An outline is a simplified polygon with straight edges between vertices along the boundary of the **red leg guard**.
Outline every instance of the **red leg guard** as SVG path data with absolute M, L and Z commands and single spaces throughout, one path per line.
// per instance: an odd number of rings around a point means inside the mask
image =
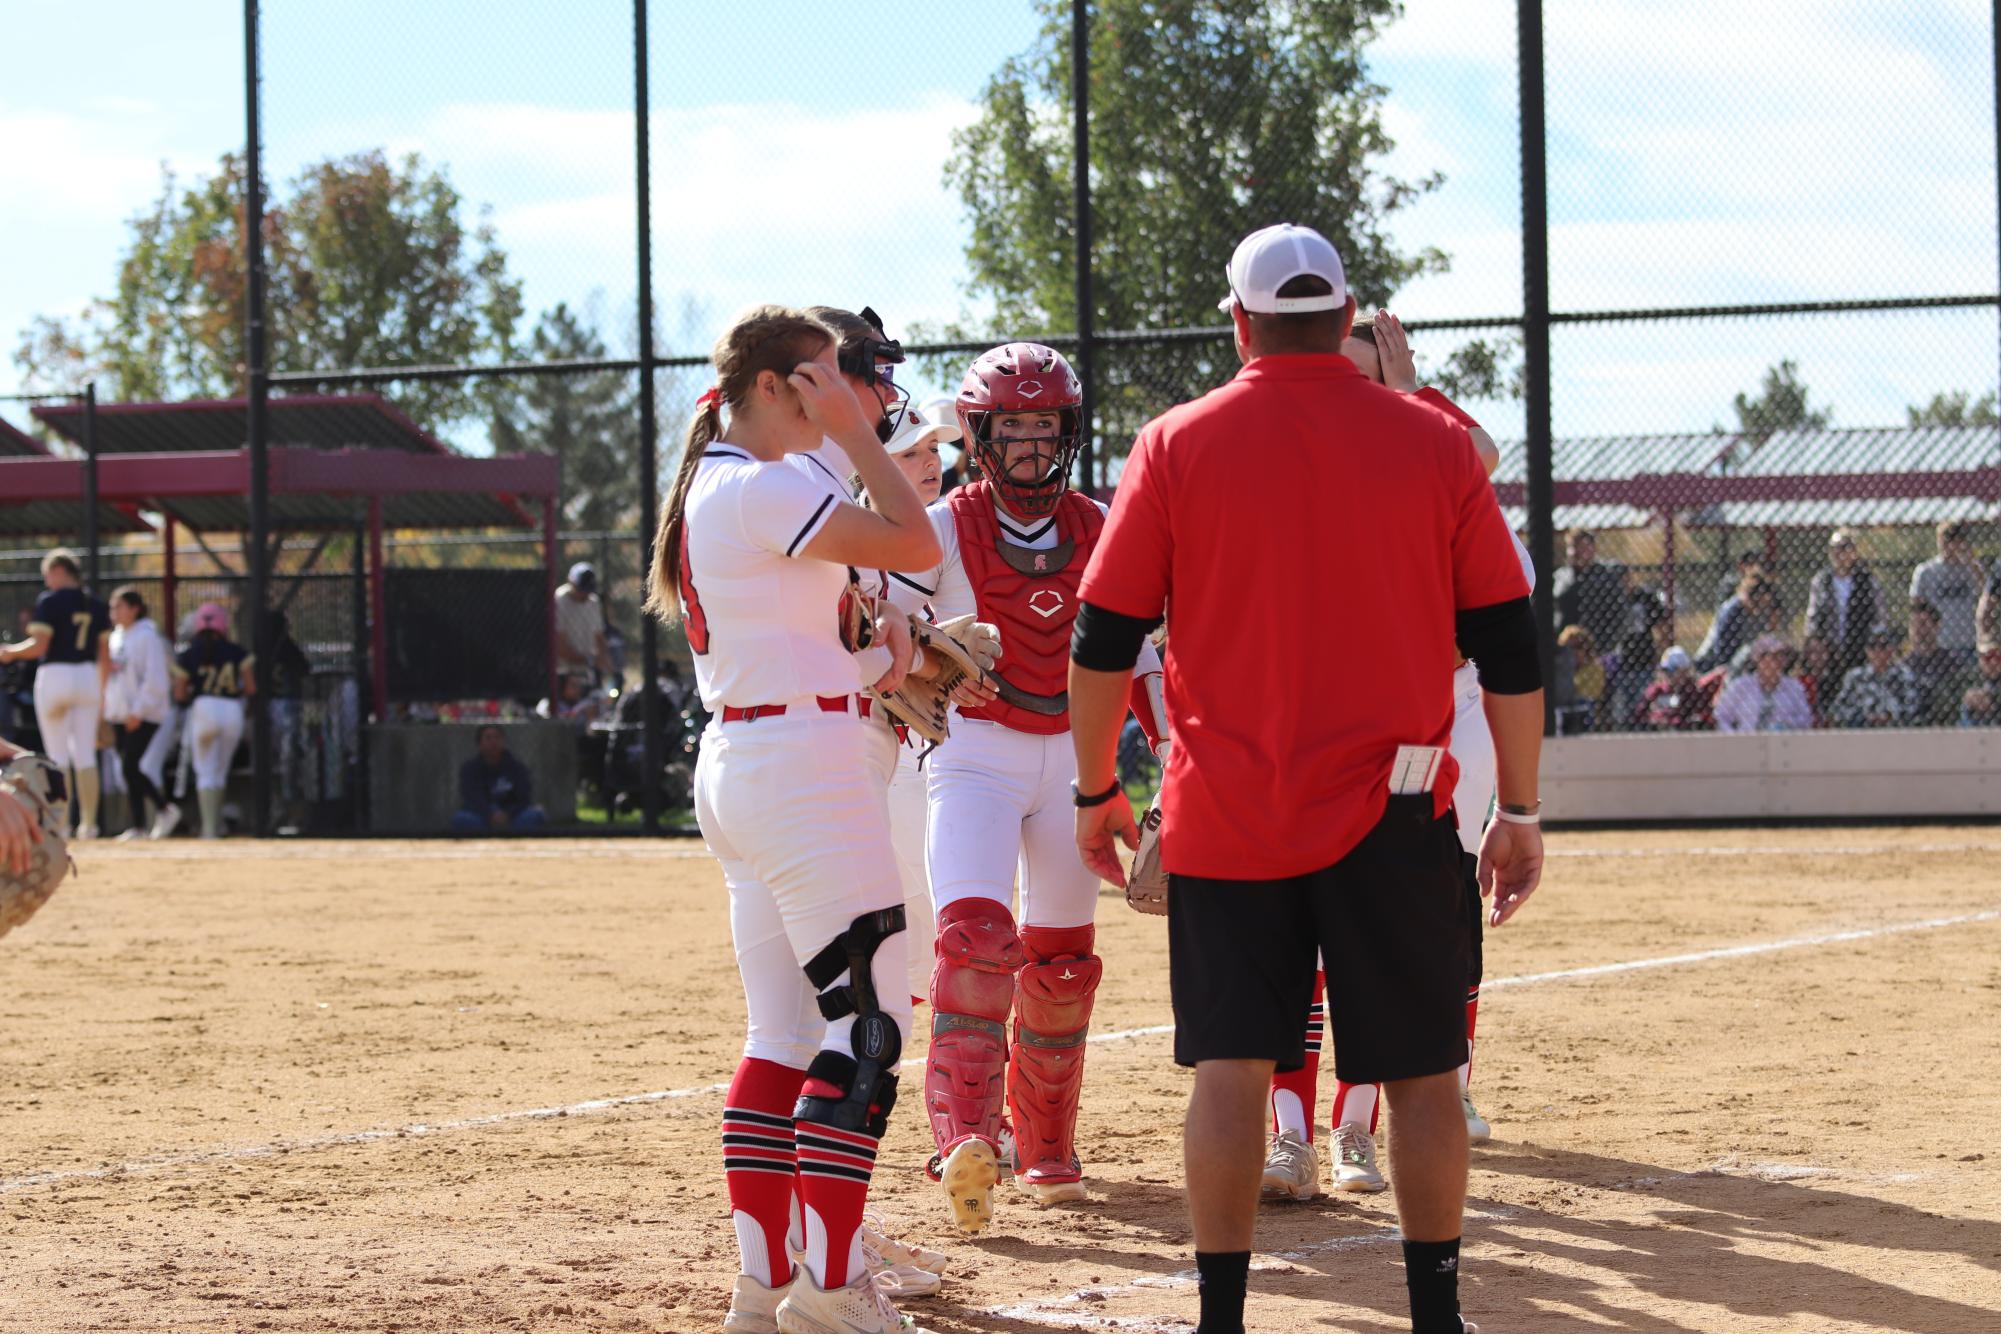
M 949 904 L 938 915 L 935 943 L 936 961 L 931 979 L 932 1035 L 926 1064 L 925 1101 L 937 1148 L 941 1156 L 969 1137 L 981 1138 L 998 1152 L 1006 1061 L 1005 1027 L 1013 1000 L 1014 976 L 1025 959 L 1009 909 L 993 900 L 974 897 Z
M 1102 973 L 1102 961 L 1091 953 L 1095 931 L 1088 925 L 1074 928 L 1024 927 L 1020 933 L 1029 961 L 1016 978 L 1014 1040 L 1009 1053 L 1008 1094 L 1022 1172 L 1031 1183 L 1078 1181 L 1082 1174 L 1073 1147 L 1090 1013 Z

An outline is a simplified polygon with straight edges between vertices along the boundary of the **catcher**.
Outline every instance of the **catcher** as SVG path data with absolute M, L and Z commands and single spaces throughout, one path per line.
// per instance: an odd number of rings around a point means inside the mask
M 0 740 L 0 937 L 29 919 L 53 893 L 71 867 L 56 803 L 64 799 L 62 774 L 42 758 Z

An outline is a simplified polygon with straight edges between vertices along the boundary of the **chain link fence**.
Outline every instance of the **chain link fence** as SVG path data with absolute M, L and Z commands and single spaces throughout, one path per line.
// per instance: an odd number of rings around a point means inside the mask
M 555 543 L 533 501 L 502 522 L 387 528 L 379 563 L 356 528 L 334 529 L 314 571 L 292 569 L 325 531 L 288 535 L 267 587 L 321 676 L 353 690 L 346 787 L 366 792 L 373 724 L 557 716 L 577 734 L 576 823 L 674 823 L 701 727 L 682 641 L 639 615 L 652 505 L 708 373 L 705 351 L 736 310 L 759 300 L 876 308 L 909 350 L 913 399 L 951 393 L 977 349 L 1004 338 L 1041 337 L 1085 372 L 1091 430 L 1076 482 L 1113 495 L 1124 450 L 1147 418 L 1228 380 L 1238 359 L 1215 307 L 1234 240 L 1275 219 L 1312 224 L 1337 240 L 1363 313 L 1392 310 L 1409 328 L 1419 376 L 1444 388 L 1502 442 L 1496 494 L 1539 565 L 1555 731 L 1986 724 L 2001 712 L 1995 570 L 2001 562 L 1995 14 L 1970 0 L 1562 5 L 999 0 L 974 23 L 867 24 L 811 7 L 698 13 L 627 0 L 500 4 L 272 9 L 260 30 L 270 366 L 271 413 L 304 396 L 374 395 L 455 457 L 553 456 L 562 468 Z M 165 370 L 104 397 L 174 399 L 241 392 L 241 294 L 227 281 L 243 238 L 217 223 L 215 263 L 175 299 L 174 339 L 144 350 Z M 154 510 L 101 509 L 102 584 L 151 578 L 141 555 Z M 0 454 L 80 447 L 41 406 L 0 435 Z M 243 612 L 247 565 L 182 574 L 175 607 L 212 595 Z M 384 626 L 391 585 L 404 589 L 424 626 Z M 531 684 L 499 668 L 516 649 L 556 667 Z M 591 565 L 597 602 L 546 596 Z M 0 558 L 0 605 L 33 581 Z M 241 154 L 218 168 L 220 198 L 241 190 Z M 221 557 L 234 529 L 198 527 Z

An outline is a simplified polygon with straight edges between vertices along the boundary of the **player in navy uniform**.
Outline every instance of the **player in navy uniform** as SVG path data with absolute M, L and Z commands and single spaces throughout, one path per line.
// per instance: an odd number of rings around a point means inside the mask
M 41 569 L 46 589 L 36 601 L 26 640 L 0 647 L 0 663 L 29 660 L 39 662 L 34 685 L 34 702 L 46 757 L 60 769 L 74 769 L 74 787 L 80 808 L 75 837 L 82 841 L 98 836 L 99 775 L 96 764 L 97 736 L 110 667 L 108 635 L 112 625 L 107 606 L 83 590 L 81 566 L 73 552 L 59 548 L 44 555 Z
M 191 704 L 188 719 L 203 839 L 220 838 L 224 794 L 230 762 L 242 737 L 245 721 L 244 700 L 255 692 L 254 657 L 247 649 L 227 637 L 228 614 L 218 603 L 204 603 L 196 612 L 194 642 L 176 658 L 173 670 L 177 700 Z

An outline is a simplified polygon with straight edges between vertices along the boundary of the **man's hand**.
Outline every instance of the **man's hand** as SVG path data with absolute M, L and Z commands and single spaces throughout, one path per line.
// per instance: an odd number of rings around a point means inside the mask
M 506 829 L 510 819 L 504 810 L 496 809 L 489 814 L 488 821 L 489 827 L 496 830 Z
M 1402 394 L 1414 393 L 1418 387 L 1414 358 L 1406 333 L 1398 317 L 1386 311 L 1379 311 L 1374 324 L 1376 343 L 1385 386 Z
M 1523 906 L 1538 886 L 1544 858 L 1540 826 L 1496 819 L 1490 825 L 1481 843 L 1477 875 L 1482 897 L 1492 896 L 1489 924 L 1496 927 L 1503 925 Z
M 875 636 L 873 643 L 888 649 L 891 657 L 891 667 L 871 687 L 880 694 L 892 693 L 900 687 L 911 666 L 915 653 L 908 615 L 891 609 L 875 621 Z
M 136 732 L 142 724 L 144 720 L 138 715 L 134 714 L 128 716 L 124 721 L 124 730 L 128 732 Z
M 1076 813 L 1076 836 L 1080 857 L 1085 867 L 1102 880 L 1121 888 L 1126 887 L 1126 875 L 1117 851 L 1120 844 L 1129 850 L 1137 850 L 1140 839 L 1139 830 L 1129 802 L 1122 790 L 1108 800 L 1096 806 L 1078 809 Z

